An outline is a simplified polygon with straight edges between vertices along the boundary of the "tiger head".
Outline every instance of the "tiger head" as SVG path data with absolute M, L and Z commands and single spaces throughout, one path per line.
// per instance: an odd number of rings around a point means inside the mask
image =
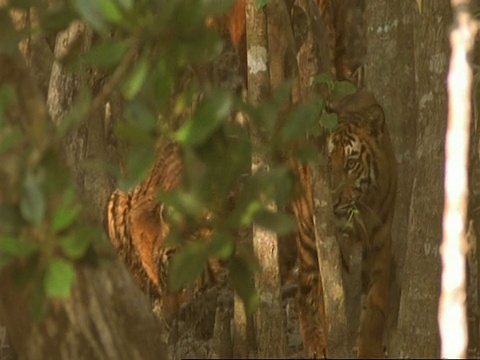
M 345 227 L 357 214 L 376 217 L 380 216 L 382 200 L 388 193 L 394 173 L 395 159 L 391 151 L 391 146 L 383 110 L 371 95 L 365 92 L 357 92 L 356 94 L 347 96 L 332 107 L 338 116 L 338 126 L 328 138 L 329 168 L 334 212 L 337 218 Z

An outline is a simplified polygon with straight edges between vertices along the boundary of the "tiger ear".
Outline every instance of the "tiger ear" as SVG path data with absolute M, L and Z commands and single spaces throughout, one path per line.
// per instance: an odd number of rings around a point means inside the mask
M 384 133 L 385 121 L 385 117 L 383 109 L 380 105 L 375 104 L 367 108 L 365 113 L 368 124 L 370 128 L 371 134 L 375 136 L 379 136 Z

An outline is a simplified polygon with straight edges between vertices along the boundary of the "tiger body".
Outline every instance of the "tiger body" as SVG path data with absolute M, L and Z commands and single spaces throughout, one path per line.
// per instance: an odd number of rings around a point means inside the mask
M 362 91 L 346 97 L 332 108 L 338 113 L 338 127 L 328 138 L 329 163 L 333 205 L 341 248 L 342 256 L 347 259 L 349 243 L 361 243 L 361 287 L 363 300 L 357 339 L 358 356 L 362 358 L 383 357 L 384 353 L 382 342 L 385 325 L 391 261 L 391 229 L 393 219 L 397 180 L 396 161 L 386 124 L 383 110 L 373 97 Z
M 118 254 L 132 274 L 139 287 L 154 300 L 159 300 L 162 311 L 162 315 L 168 323 L 174 317 L 178 307 L 178 299 L 176 295 L 169 293 L 167 285 L 167 270 L 171 256 L 175 252 L 176 248 L 165 246 L 164 241 L 169 231 L 169 226 L 164 220 L 164 206 L 157 198 L 157 193 L 161 191 L 166 192 L 173 190 L 179 185 L 183 171 L 180 151 L 178 145 L 173 142 L 169 142 L 160 150 L 155 163 L 145 180 L 128 192 L 116 188 L 111 194 L 107 203 L 105 222 L 106 231 Z

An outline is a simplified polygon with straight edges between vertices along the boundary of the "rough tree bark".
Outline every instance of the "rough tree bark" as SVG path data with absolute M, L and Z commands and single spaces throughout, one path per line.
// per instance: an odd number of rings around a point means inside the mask
M 281 303 L 280 276 L 278 266 L 278 246 L 276 234 L 258 225 L 253 224 L 253 244 L 255 253 L 261 267 L 261 272 L 255 277 L 255 283 L 260 295 L 260 304 L 255 315 L 255 323 L 259 357 L 284 357 L 286 341 L 285 336 L 284 311 Z M 270 87 L 270 82 L 268 60 L 267 20 L 265 10 L 256 8 L 256 1 L 251 0 L 245 2 L 246 20 L 248 83 L 248 101 L 253 105 L 259 105 L 268 98 Z M 271 165 L 263 150 L 262 137 L 254 123 L 250 123 L 250 129 L 253 148 L 252 163 L 252 173 L 259 171 L 267 171 Z M 276 203 L 265 204 L 271 211 L 276 211 Z
M 448 28 L 451 17 L 449 1 L 423 0 L 421 12 L 415 7 L 414 20 L 415 103 L 419 116 L 410 120 L 417 123 L 416 146 L 413 156 L 414 168 L 414 177 L 409 217 L 403 281 L 398 320 L 396 345 L 391 354 L 395 356 L 424 357 L 438 357 L 440 348 L 437 323 L 440 268 L 438 251 L 441 235 L 441 220 L 443 205 L 442 190 L 443 168 L 443 152 L 447 107 L 445 83 L 448 54 Z
M 316 140 L 321 145 L 315 165 L 309 164 L 307 182 L 311 183 L 308 195 L 313 197 L 314 209 L 313 220 L 315 232 L 320 278 L 318 297 L 323 300 L 321 312 L 325 317 L 322 325 L 326 333 L 326 340 L 327 356 L 332 357 L 348 357 L 350 353 L 348 349 L 346 308 L 344 289 L 342 285 L 342 268 L 340 250 L 335 234 L 333 211 L 330 186 L 328 178 L 327 158 L 325 146 L 326 140 L 326 133 Z M 297 40 L 297 59 L 300 85 L 303 100 L 310 100 L 314 94 L 311 87 L 314 77 L 319 74 L 331 72 L 333 59 L 329 57 L 328 39 L 325 24 L 315 3 L 309 0 L 299 0 L 294 3 L 300 13 L 294 20 L 295 36 Z
M 365 86 L 383 106 L 394 146 L 397 161 L 399 174 L 412 174 L 414 170 L 413 158 L 417 125 L 417 103 L 415 89 L 414 37 L 415 2 L 411 1 L 394 1 L 372 0 L 366 2 L 365 16 L 367 48 L 367 55 L 365 61 Z M 386 341 L 390 355 L 397 355 L 394 343 L 400 296 L 400 291 L 403 275 L 403 268 L 406 244 L 411 197 L 414 176 L 399 176 L 396 207 L 392 235 L 392 243 L 393 261 L 391 271 L 391 282 L 389 300 Z
M 472 72 L 467 58 L 473 46 L 477 25 L 472 19 L 469 8 L 470 2 L 466 0 L 451 0 L 454 17 L 454 23 L 455 27 L 450 34 L 451 54 L 448 81 L 449 107 L 445 155 L 445 202 L 443 220 L 443 239 L 440 251 L 442 260 L 442 288 L 439 307 L 439 327 L 441 338 L 441 350 L 442 358 L 466 358 L 468 341 L 466 314 L 466 255 L 467 251 L 466 232 L 466 221 L 468 194 L 468 160 L 470 129 Z

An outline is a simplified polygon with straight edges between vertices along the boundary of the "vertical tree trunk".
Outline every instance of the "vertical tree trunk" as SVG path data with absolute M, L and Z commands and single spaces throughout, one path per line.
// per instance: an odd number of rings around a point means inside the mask
M 302 182 L 302 194 L 307 199 L 312 196 L 312 214 L 308 214 L 313 224 L 317 252 L 319 272 L 319 282 L 317 291 L 319 314 L 324 318 L 311 321 L 318 321 L 321 328 L 315 331 L 325 330 L 325 334 L 316 335 L 321 339 L 325 339 L 324 344 L 318 341 L 317 347 L 326 349 L 327 357 L 347 357 L 351 354 L 348 349 L 347 324 L 344 289 L 342 285 L 342 268 L 340 250 L 335 234 L 333 213 L 325 147 L 321 145 L 316 164 L 303 164 L 304 174 L 301 170 L 303 166 L 297 165 L 297 174 Z M 296 0 L 295 4 L 294 21 L 295 36 L 298 40 L 297 45 L 297 57 L 300 86 L 304 101 L 310 100 L 314 94 L 311 88 L 313 78 L 319 74 L 327 74 L 331 72 L 333 60 L 330 56 L 326 26 L 315 3 L 309 0 Z M 321 144 L 327 143 L 325 132 L 317 141 Z
M 414 25 L 416 6 L 413 1 L 395 1 L 371 0 L 366 2 L 365 16 L 367 48 L 367 53 L 365 67 L 365 86 L 383 106 L 391 135 L 398 163 L 398 174 L 413 174 L 414 166 L 412 159 L 414 153 L 418 113 L 416 96 L 414 50 Z M 397 356 L 394 343 L 396 338 L 395 334 L 400 298 L 400 290 L 404 274 L 403 267 L 405 255 L 411 197 L 414 176 L 399 176 L 398 188 L 394 221 L 392 235 L 392 244 L 393 260 L 391 274 L 386 341 L 390 355 Z
M 278 265 L 278 244 L 276 234 L 254 223 L 253 228 L 253 245 L 255 253 L 261 267 L 261 271 L 256 277 L 256 286 L 260 293 L 260 304 L 255 315 L 255 319 L 258 348 L 258 357 L 282 357 L 285 353 L 285 336 L 284 311 L 281 303 L 280 280 Z M 259 105 L 268 97 L 270 86 L 268 57 L 267 22 L 265 10 L 256 8 L 256 1 L 250 0 L 245 3 L 246 19 L 248 81 L 248 101 L 254 105 Z M 252 122 L 250 128 L 253 147 L 252 164 L 252 173 L 259 171 L 268 171 L 271 165 L 264 151 L 259 128 Z M 271 211 L 276 211 L 276 203 L 265 204 Z
M 421 13 L 416 9 L 414 32 L 414 56 L 416 87 L 416 98 L 415 102 L 418 107 L 416 146 L 414 157 L 414 176 L 409 218 L 403 280 L 397 331 L 398 335 L 397 344 L 393 356 L 438 357 L 440 348 L 437 323 L 440 269 L 438 248 L 441 235 L 441 220 L 443 204 L 442 192 L 444 135 L 446 126 L 447 100 L 445 86 L 448 52 L 447 32 L 451 17 L 449 2 L 445 0 L 423 0 Z

